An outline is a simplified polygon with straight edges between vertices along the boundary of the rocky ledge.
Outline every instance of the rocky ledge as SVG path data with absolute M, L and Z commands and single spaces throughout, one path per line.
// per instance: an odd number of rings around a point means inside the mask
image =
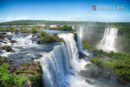
M 26 63 L 20 64 L 22 65 L 15 66 L 13 65 L 15 62 L 11 60 L 9 60 L 5 57 L 0 57 L 0 87 L 43 87 L 42 76 L 42 69 L 39 62 Z

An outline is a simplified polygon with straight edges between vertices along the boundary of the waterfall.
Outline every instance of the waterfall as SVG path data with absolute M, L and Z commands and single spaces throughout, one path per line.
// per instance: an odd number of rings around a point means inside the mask
M 77 44 L 77 46 L 79 53 L 83 53 L 83 50 L 82 43 L 81 43 L 83 39 L 84 26 L 80 26 L 82 25 L 78 26 L 76 27 L 78 28 L 75 28 L 77 35 L 77 40 L 76 38 Z
M 83 53 L 83 49 L 81 40 L 80 39 L 79 34 L 77 37 L 77 47 L 79 51 L 79 53 Z
M 65 80 L 65 79 L 64 77 L 68 75 L 69 71 L 71 71 L 70 67 L 69 69 L 69 63 L 68 65 L 69 60 L 67 60 L 68 58 L 66 57 L 68 57 L 66 52 L 67 52 L 63 43 L 62 45 L 58 46 L 55 47 L 54 50 L 49 53 L 43 55 L 43 59 L 42 57 L 40 60 L 42 67 L 43 71 L 43 75 L 44 83 L 45 87 L 66 87 L 66 84 L 64 84 Z
M 84 64 L 87 64 L 84 62 L 81 63 L 82 60 L 79 60 L 79 55 L 77 46 L 76 42 L 74 38 L 74 34 L 70 33 L 67 34 L 60 34 L 59 37 L 63 39 L 65 41 L 65 45 L 66 45 L 69 57 L 70 60 L 71 58 L 71 63 L 72 61 L 71 66 L 72 66 L 74 70 L 79 71 L 82 69 L 84 69 Z M 82 64 L 83 64 L 83 65 L 82 66 Z
M 81 41 L 82 41 L 84 33 L 84 26 L 82 25 L 81 24 L 77 30 L 77 33 Z
M 118 32 L 118 29 L 116 28 L 106 28 L 104 34 L 104 35 L 102 39 L 97 47 L 97 48 L 101 49 L 105 51 L 109 51 L 108 52 L 112 51 L 116 52 L 117 50 L 115 46 L 116 44 L 116 40 Z
M 48 53 L 43 54 L 43 57 L 40 59 L 39 60 L 42 66 L 43 71 L 43 75 L 44 83 L 45 87 L 92 87 L 88 85 L 90 84 L 87 84 L 83 78 L 79 76 L 79 74 L 80 70 L 81 70 L 85 69 L 86 61 L 85 61 L 81 59 L 79 59 L 78 48 L 77 50 L 76 42 L 74 38 L 74 35 L 71 33 L 68 33 L 64 34 L 59 34 L 58 36 L 64 40 L 64 41 L 65 42 L 60 45 L 54 47 L 53 51 L 52 51 Z
M 84 25 L 80 25 L 79 28 L 76 29 L 77 35 L 77 40 L 76 38 L 77 44 L 77 46 L 79 53 L 83 54 L 87 56 L 91 55 L 90 54 L 87 50 L 87 49 L 84 50 L 82 46 L 82 42 L 84 38 L 85 34 L 84 36 L 84 32 L 87 33 L 86 30 L 87 30 Z
M 87 50 L 87 49 L 84 50 L 82 46 L 82 43 L 79 37 L 78 35 L 76 40 L 77 40 L 76 44 L 77 42 L 77 46 L 79 53 L 80 53 L 84 55 L 89 56 L 90 54 Z

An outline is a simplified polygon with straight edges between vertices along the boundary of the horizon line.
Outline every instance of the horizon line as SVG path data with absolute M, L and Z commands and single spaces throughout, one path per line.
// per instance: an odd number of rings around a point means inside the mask
M 42 19 L 22 19 L 24 20 L 20 19 L 22 20 L 16 20 L 4 21 L 0 21 L 0 23 L 12 22 L 23 21 L 39 21 L 52 22 L 93 22 L 106 23 L 130 23 L 130 21 L 107 21 L 109 22 L 105 21 L 80 21 L 74 20 L 76 21 L 72 20 L 48 20 L 44 19 L 46 20 Z

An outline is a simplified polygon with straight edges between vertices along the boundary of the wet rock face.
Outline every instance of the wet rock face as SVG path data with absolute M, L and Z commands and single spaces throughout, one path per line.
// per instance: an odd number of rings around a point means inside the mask
M 129 87 L 130 86 L 129 82 L 127 82 L 117 76 L 111 71 L 109 69 L 97 66 L 93 64 L 90 64 L 86 66 L 86 70 L 81 71 L 80 73 L 85 79 L 86 77 L 86 82 L 90 83 L 91 84 L 98 84 L 98 82 L 100 82 L 104 84 L 104 83 L 110 85 L 107 87 Z M 103 86 L 101 87 L 105 87 L 107 86 Z
M 12 52 L 14 50 L 10 47 L 12 46 L 5 45 L 1 47 L 2 50 L 6 50 L 8 52 Z
M 40 37 L 39 36 L 38 34 L 33 34 L 31 39 L 34 41 L 38 41 L 36 40 Z
M 0 39 L 4 39 L 4 35 L 2 34 L 0 34 Z
M 12 35 L 8 34 L 5 32 L 0 32 L 0 45 L 6 44 L 10 42 L 12 37 Z
M 108 80 L 115 80 L 118 78 L 113 74 L 111 74 L 113 73 L 106 68 L 99 67 L 95 65 L 90 64 L 90 65 L 87 66 L 87 70 L 85 71 L 80 72 L 85 76 L 91 78 L 97 78 L 101 77 Z
M 42 78 L 42 69 L 39 62 L 34 62 L 30 63 L 26 63 L 19 66 L 18 67 L 16 73 L 18 75 L 22 75 L 26 77 L 27 79 L 27 80 L 24 86 L 27 87 L 43 87 Z
M 11 42 L 13 44 L 17 42 L 16 40 L 10 40 L 10 44 Z

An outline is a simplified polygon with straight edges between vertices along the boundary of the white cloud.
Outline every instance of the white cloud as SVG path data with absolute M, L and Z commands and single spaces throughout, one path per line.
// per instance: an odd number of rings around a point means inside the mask
M 27 20 L 29 18 L 25 17 L 13 17 L 9 16 L 9 17 L 4 18 L 6 19 L 2 18 L 1 17 L 0 22 L 10 21 L 19 20 Z
M 4 20 L 9 21 L 11 21 L 15 18 L 11 17 L 8 17 Z

